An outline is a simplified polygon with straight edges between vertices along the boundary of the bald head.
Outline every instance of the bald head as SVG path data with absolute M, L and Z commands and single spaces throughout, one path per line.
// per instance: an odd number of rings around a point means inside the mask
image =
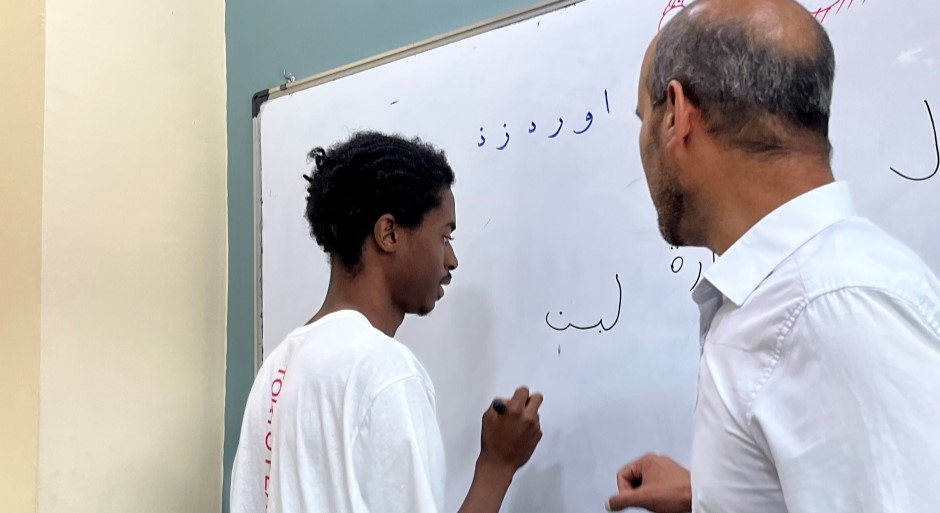
M 756 154 L 816 153 L 829 156 L 828 125 L 834 73 L 834 58 L 831 44 L 824 30 L 807 10 L 793 0 L 698 0 L 682 11 L 663 28 L 651 44 L 643 70 L 643 79 L 654 109 L 665 102 L 668 82 L 678 80 L 693 105 L 700 109 L 707 131 L 728 146 Z
M 811 14 L 800 4 L 791 0 L 699 0 L 685 10 L 685 16 L 700 23 L 737 22 L 753 38 L 775 46 L 780 50 L 797 54 L 810 55 L 818 51 L 818 36 L 819 24 Z

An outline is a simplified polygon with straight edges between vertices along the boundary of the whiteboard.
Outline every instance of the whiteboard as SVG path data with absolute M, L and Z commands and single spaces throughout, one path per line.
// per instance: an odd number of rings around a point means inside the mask
M 266 354 L 316 310 L 326 290 L 329 269 L 324 255 L 310 238 L 304 215 L 306 153 L 315 145 L 331 145 L 361 128 L 418 135 L 445 150 L 456 173 L 458 270 L 445 298 L 429 318 L 408 318 L 396 337 L 412 348 L 434 379 L 448 465 L 447 509 L 456 510 L 468 488 L 478 448 L 479 417 L 490 400 L 524 383 L 544 393 L 543 440 L 530 463 L 517 476 L 503 509 L 510 512 L 572 512 L 599 509 L 615 488 L 614 473 L 621 465 L 647 451 L 665 452 L 685 464 L 689 460 L 699 350 L 697 312 L 689 291 L 713 259 L 706 249 L 672 248 L 661 240 L 637 151 L 638 122 L 634 115 L 639 68 L 646 46 L 662 22 L 682 7 L 682 0 L 586 0 L 582 2 L 555 2 L 507 20 L 449 36 L 445 45 L 425 44 L 375 61 L 318 77 L 267 98 L 255 117 L 261 260 L 259 271 L 261 343 Z M 837 75 L 831 129 L 836 177 L 849 183 L 861 211 L 918 252 L 933 269 L 940 269 L 940 244 L 936 239 L 940 202 L 936 132 L 928 107 L 940 104 L 938 8 L 927 0 L 821 0 L 807 5 L 827 27 L 836 49 Z

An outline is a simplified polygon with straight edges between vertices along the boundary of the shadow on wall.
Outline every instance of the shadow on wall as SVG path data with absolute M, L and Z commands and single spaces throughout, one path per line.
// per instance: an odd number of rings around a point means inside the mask
M 514 480 L 511 490 L 512 497 L 509 502 L 508 507 L 503 508 L 509 512 L 514 512 L 564 513 L 564 503 L 562 494 L 563 472 L 562 463 L 555 463 L 547 467 L 529 470 L 524 469 Z
M 483 289 L 457 285 L 455 279 L 455 286 L 448 289 L 448 294 L 428 318 L 409 318 L 398 338 L 413 350 L 432 378 L 436 391 L 438 417 L 444 439 L 449 481 L 465 474 L 471 475 L 480 447 L 481 418 L 494 396 L 510 394 L 512 390 L 493 390 L 495 376 L 492 365 L 496 363 L 499 353 L 493 327 L 494 314 L 490 299 Z

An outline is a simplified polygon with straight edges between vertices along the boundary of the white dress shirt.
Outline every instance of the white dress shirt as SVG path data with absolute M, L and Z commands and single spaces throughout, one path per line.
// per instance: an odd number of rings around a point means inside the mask
M 916 254 L 855 212 L 846 184 L 836 183 L 815 189 L 783 205 L 758 222 L 710 268 L 692 294 L 700 309 L 701 358 L 692 463 L 693 511 L 723 513 L 830 513 L 843 512 L 890 513 L 940 513 L 940 282 Z

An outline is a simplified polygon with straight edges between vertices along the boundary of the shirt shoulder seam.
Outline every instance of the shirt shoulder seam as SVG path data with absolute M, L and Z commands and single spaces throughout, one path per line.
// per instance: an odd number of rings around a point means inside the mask
M 760 378 L 751 393 L 745 408 L 747 422 L 749 426 L 753 417 L 753 406 L 760 393 L 773 374 L 784 353 L 786 339 L 792 332 L 793 328 L 806 310 L 809 305 L 836 293 L 848 290 L 854 291 L 883 293 L 911 308 L 918 316 L 923 323 L 940 336 L 940 325 L 933 314 L 924 308 L 926 300 L 915 302 L 899 291 L 885 287 L 848 285 L 830 289 L 809 297 L 804 293 L 803 299 L 791 309 L 784 322 L 780 324 L 776 334 L 774 348 L 771 354 L 771 360 L 765 367 Z

